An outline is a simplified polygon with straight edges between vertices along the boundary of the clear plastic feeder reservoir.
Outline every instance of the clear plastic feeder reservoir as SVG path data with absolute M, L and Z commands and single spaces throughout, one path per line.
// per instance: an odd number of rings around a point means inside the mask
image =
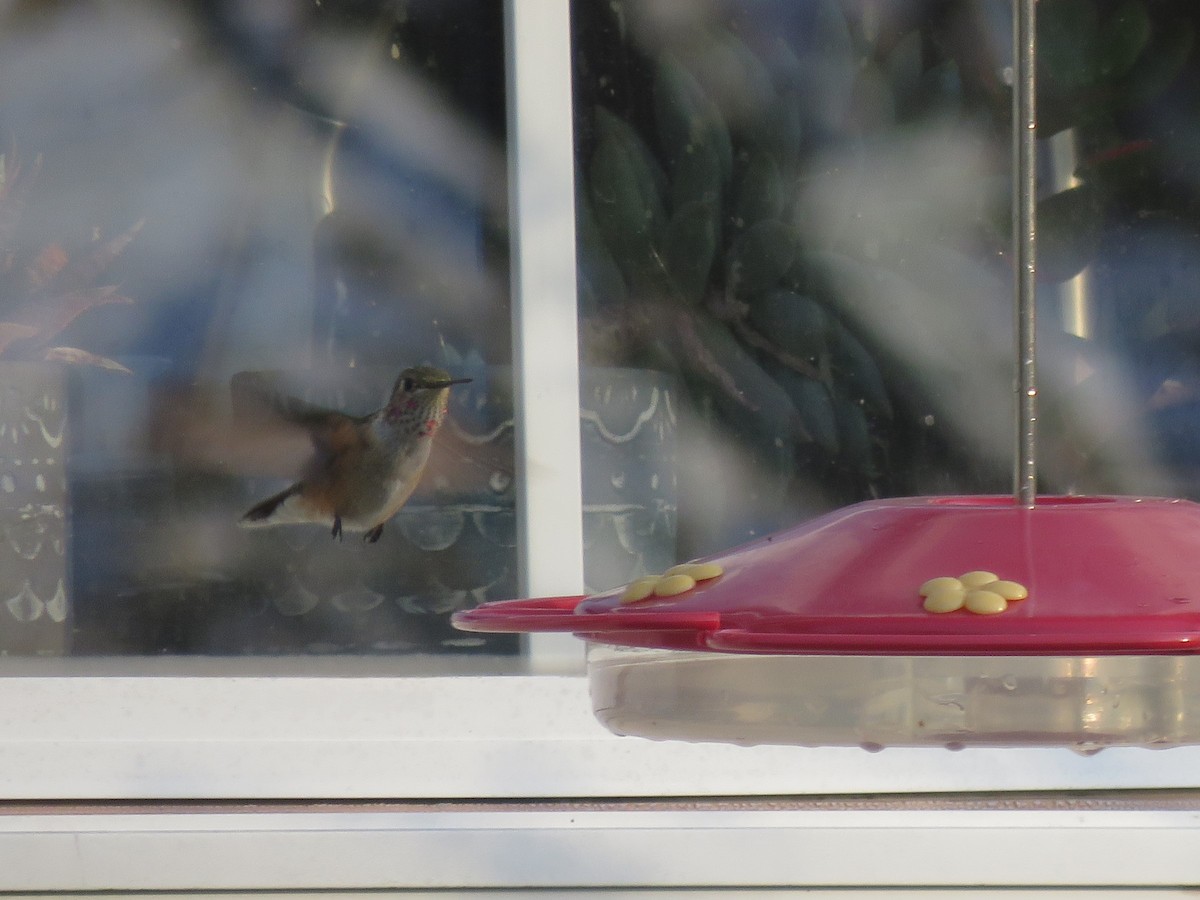
M 588 669 L 594 713 L 612 731 L 660 739 L 813 745 L 904 746 L 1064 746 L 1088 753 L 1109 746 L 1164 747 L 1200 741 L 1200 506 L 1184 500 L 1123 497 L 1044 497 L 1031 507 L 1000 496 L 947 496 L 860 503 L 735 549 L 599 595 L 492 603 L 456 615 L 458 627 L 484 631 L 567 631 L 588 640 Z

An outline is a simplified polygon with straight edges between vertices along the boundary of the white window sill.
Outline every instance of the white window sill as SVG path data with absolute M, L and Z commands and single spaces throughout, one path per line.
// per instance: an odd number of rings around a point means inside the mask
M 1200 857 L 1194 852 L 1200 811 L 954 810 L 745 810 L 719 808 L 611 811 L 582 809 L 485 811 L 0 815 L 0 856 L 5 862 L 0 886 L 9 890 L 338 890 L 380 888 L 480 889 L 495 888 L 793 886 L 1170 886 L 1200 883 Z
M 742 747 L 653 741 L 612 736 L 592 718 L 586 679 L 572 676 L 348 677 L 13 676 L 0 683 L 0 800 L 153 800 L 380 799 L 633 797 L 1200 788 L 1200 747 L 1168 750 L 1111 749 L 1087 758 L 1064 750 L 892 749 L 872 754 L 853 748 Z

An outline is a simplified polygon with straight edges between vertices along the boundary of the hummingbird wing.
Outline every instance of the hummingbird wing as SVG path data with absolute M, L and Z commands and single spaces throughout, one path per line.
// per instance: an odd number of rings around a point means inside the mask
M 365 426 L 369 416 L 353 416 L 330 410 L 318 410 L 314 408 L 303 419 L 297 422 L 308 430 L 319 459 L 323 462 L 335 459 L 348 459 L 368 447 L 371 431 Z
M 271 372 L 243 372 L 235 374 L 231 382 L 231 398 L 235 418 L 242 421 L 272 418 L 308 428 L 321 428 L 327 417 L 341 415 L 338 411 L 311 403 L 284 392 Z
M 450 421 L 434 435 L 434 450 L 427 465 L 422 483 L 427 488 L 435 484 L 452 485 L 454 491 L 465 494 L 495 492 L 498 484 L 506 484 L 512 481 L 515 470 L 511 438 L 504 432 L 481 436 L 469 434 Z
M 320 467 L 341 453 L 357 449 L 366 439 L 366 433 L 362 426 L 369 417 L 351 415 L 307 401 L 280 391 L 268 373 L 250 372 L 236 375 L 232 384 L 234 415 L 242 421 L 270 419 L 296 428 L 308 435 L 316 453 L 316 466 Z

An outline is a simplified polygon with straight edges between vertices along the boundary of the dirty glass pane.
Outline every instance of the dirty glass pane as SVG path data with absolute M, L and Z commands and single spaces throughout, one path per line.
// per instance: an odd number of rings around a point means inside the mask
M 708 554 L 849 503 L 883 496 L 1011 492 L 1014 437 L 1011 212 L 1011 6 L 1002 0 L 732 0 L 593 3 L 574 3 L 579 288 L 584 366 L 630 366 L 670 380 L 671 426 L 667 434 L 678 494 L 665 499 L 679 559 Z M 1196 496 L 1200 400 L 1196 304 L 1198 87 L 1194 4 L 1104 0 L 1047 0 L 1039 4 L 1039 235 L 1040 491 Z
M 515 639 L 462 635 L 447 624 L 450 610 L 515 592 L 507 246 L 503 28 L 500 5 L 482 0 L 411 2 L 205 0 L 83 3 L 29 0 L 0 4 L 0 151 L 3 155 L 0 233 L 0 654 L 512 653 Z M 436 396 L 436 388 L 397 380 L 401 370 L 423 363 L 473 382 L 451 388 L 450 409 L 417 492 L 378 536 L 351 511 L 389 493 L 387 465 L 344 455 L 329 469 L 361 475 L 303 497 L 323 511 L 319 523 L 244 530 L 238 519 L 292 482 L 314 453 L 351 454 L 365 422 L 320 413 L 322 407 L 362 416 L 380 408 L 396 383 L 407 398 Z M 401 398 L 387 427 L 407 439 L 436 417 L 436 405 L 410 411 Z M 345 527 L 341 540 L 332 535 L 335 511 Z

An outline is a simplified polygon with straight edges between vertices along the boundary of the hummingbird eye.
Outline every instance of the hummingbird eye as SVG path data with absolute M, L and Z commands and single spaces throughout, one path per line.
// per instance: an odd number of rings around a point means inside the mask
M 403 390 L 410 393 L 414 390 L 416 385 L 414 379 L 410 377 L 405 377 L 402 381 L 401 385 Z

